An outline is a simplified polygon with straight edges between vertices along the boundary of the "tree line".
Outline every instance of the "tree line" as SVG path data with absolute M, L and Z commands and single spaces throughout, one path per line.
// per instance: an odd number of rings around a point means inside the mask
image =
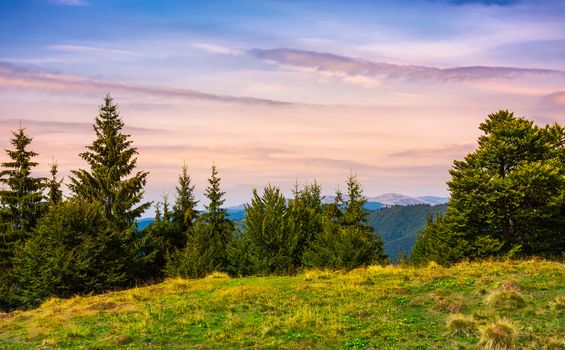
M 362 186 L 354 173 L 347 177 L 345 194 L 337 190 L 333 203 L 324 203 L 320 184 L 315 182 L 294 188 L 292 198 L 286 198 L 278 187 L 269 185 L 260 190 L 254 189 L 241 224 L 234 224 L 223 209 L 224 197 L 217 169 L 213 164 L 205 195 L 204 211 L 198 210 L 188 166 L 184 164 L 179 175 L 173 202 L 166 196 L 155 204 L 155 220 L 143 230 L 137 230 L 136 221 L 153 203 L 142 201 L 148 173 L 137 169 L 137 151 L 130 136 L 123 132 L 124 124 L 111 97 L 107 94 L 93 125 L 94 139 L 80 155 L 88 167 L 71 171 L 68 183 L 70 196 L 63 198 L 56 162 L 52 162 L 49 178 L 34 177 L 31 172 L 38 164 L 33 159 L 38 155 L 30 149 L 32 140 L 21 127 L 12 133 L 11 149 L 6 151 L 9 160 L 0 164 L 0 310 L 37 306 L 50 296 L 67 297 L 77 294 L 97 293 L 160 280 L 169 276 L 199 278 L 217 270 L 233 276 L 291 274 L 306 268 L 353 269 L 362 266 L 387 263 L 382 240 L 368 223 Z M 451 195 L 445 215 L 429 219 L 426 227 L 418 237 L 409 262 L 420 264 L 431 261 L 448 264 L 467 259 L 534 256 L 563 258 L 565 249 L 565 130 L 558 124 L 540 127 L 507 111 L 500 111 L 491 115 L 479 126 L 484 135 L 479 137 L 477 149 L 460 161 L 455 160 L 448 185 Z
M 88 166 L 84 169 L 71 170 L 68 186 L 71 196 L 63 198 L 61 187 L 63 180 L 58 178 L 57 163 L 53 161 L 49 178 L 34 177 L 31 172 L 39 163 L 32 161 L 38 154 L 30 149 L 32 140 L 21 127 L 12 133 L 11 144 L 14 149 L 6 150 L 9 161 L 1 163 L 0 181 L 0 306 L 2 310 L 36 306 L 50 296 L 67 297 L 78 294 L 97 293 L 159 280 L 167 276 L 199 277 L 217 271 L 235 276 L 281 274 L 292 274 L 303 268 L 350 269 L 371 264 L 382 264 L 386 262 L 381 239 L 366 222 L 365 199 L 360 182 L 354 174 L 348 176 L 346 197 L 337 190 L 335 202 L 328 204 L 322 203 L 321 186 L 316 183 L 295 187 L 292 198 L 287 200 L 278 187 L 267 185 L 261 193 L 254 189 L 252 202 L 245 206 L 245 218 L 241 228 L 230 221 L 222 208 L 225 193 L 221 189 L 221 180 L 214 164 L 205 195 L 204 211 L 198 211 L 188 167 L 184 165 L 179 176 L 174 203 L 169 203 L 168 197 L 155 204 L 155 221 L 142 231 L 137 230 L 136 221 L 153 203 L 142 201 L 148 172 L 137 170 L 137 151 L 130 136 L 123 132 L 124 124 L 111 97 L 107 94 L 92 127 L 96 137 L 80 156 Z

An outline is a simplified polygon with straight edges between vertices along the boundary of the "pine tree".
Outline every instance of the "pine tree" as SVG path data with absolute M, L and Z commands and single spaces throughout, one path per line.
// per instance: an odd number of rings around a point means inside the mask
M 41 214 L 41 203 L 44 199 L 43 190 L 45 186 L 45 178 L 36 178 L 31 176 L 31 170 L 39 164 L 31 159 L 39 154 L 27 149 L 33 139 L 26 135 L 23 128 L 19 128 L 17 132 L 12 132 L 13 137 L 9 142 L 14 146 L 14 150 L 5 150 L 11 161 L 2 163 L 4 170 L 0 171 L 0 184 L 4 185 L 4 189 L 0 191 L 0 199 L 6 210 L 6 216 L 7 222 L 12 228 L 26 232 L 34 227 Z
M 279 188 L 268 185 L 264 189 L 262 195 L 259 195 L 256 189 L 253 190 L 253 197 L 251 203 L 245 207 L 244 228 L 244 238 L 250 242 L 250 249 L 254 254 L 255 273 L 261 274 L 284 273 L 292 272 L 296 270 L 297 266 L 295 266 L 294 257 L 298 242 L 298 236 L 289 228 L 289 214 L 285 198 Z
M 212 174 L 209 180 L 209 185 L 206 189 L 205 194 L 209 202 L 205 207 L 205 211 L 191 228 L 186 247 L 183 250 L 171 255 L 166 264 L 166 275 L 175 276 L 201 277 L 214 271 L 227 271 L 229 264 L 227 249 L 234 237 L 234 225 L 227 217 L 227 213 L 220 207 L 224 204 L 223 193 L 220 188 L 220 180 L 215 164 L 212 167 Z
M 178 180 L 178 185 L 176 188 L 177 194 L 175 203 L 173 207 L 172 220 L 179 233 L 186 234 L 186 232 L 192 225 L 198 215 L 196 208 L 198 201 L 195 200 L 194 195 L 194 185 L 191 184 L 191 179 L 188 173 L 188 167 L 185 163 L 182 168 L 182 172 Z
M 42 212 L 42 202 L 44 198 L 42 191 L 44 189 L 45 179 L 32 177 L 30 171 L 39 164 L 31 159 L 39 154 L 28 149 L 32 139 L 25 134 L 25 129 L 19 127 L 18 131 L 12 132 L 13 137 L 10 141 L 14 148 L 13 150 L 5 150 L 10 160 L 1 164 L 4 169 L 0 173 L 0 184 L 4 185 L 0 193 L 0 215 L 1 219 L 0 236 L 0 271 L 4 271 L 12 265 L 11 261 L 16 244 L 26 238 L 31 230 L 36 224 Z
M 367 213 L 364 207 L 366 200 L 364 196 L 362 187 L 356 176 L 350 173 L 347 180 L 347 198 L 342 211 L 342 195 L 338 188 L 336 192 L 336 199 L 334 203 L 326 207 L 325 215 L 322 222 L 322 231 L 304 252 L 303 263 L 305 267 L 329 268 L 336 269 L 341 268 L 350 269 L 371 264 L 381 264 L 386 262 L 387 258 L 384 254 L 382 238 L 373 233 L 373 228 L 367 224 L 365 217 Z
M 50 171 L 51 177 L 47 185 L 48 191 L 48 198 L 49 204 L 59 204 L 62 200 L 62 192 L 60 188 L 63 181 L 63 179 L 59 180 L 57 178 L 58 171 L 58 167 L 57 162 L 53 160 Z
M 91 166 L 89 170 L 73 170 L 69 187 L 76 197 L 92 200 L 98 200 L 104 205 L 108 218 L 116 223 L 121 227 L 129 227 L 149 207 L 151 203 L 140 203 L 143 196 L 143 189 L 146 183 L 148 172 L 138 171 L 132 176 L 137 164 L 137 149 L 133 147 L 130 136 L 122 132 L 124 124 L 118 112 L 117 106 L 108 93 L 104 98 L 104 102 L 100 107 L 100 112 L 96 119 L 93 127 L 96 137 L 92 144 L 86 147 L 87 151 L 79 155 Z

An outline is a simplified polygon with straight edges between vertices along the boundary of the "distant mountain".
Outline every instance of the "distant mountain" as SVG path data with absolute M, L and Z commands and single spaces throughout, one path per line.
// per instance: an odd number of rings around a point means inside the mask
M 380 234 L 383 240 L 385 252 L 393 262 L 397 259 L 399 252 L 402 251 L 409 256 L 417 236 L 422 229 L 426 226 L 428 215 L 436 216 L 438 214 L 444 213 L 447 207 L 445 204 L 437 205 L 433 206 L 428 204 L 417 204 L 413 205 L 402 206 L 398 205 L 371 212 L 367 217 L 367 221 L 373 228 L 376 233 Z
M 399 205 L 403 205 L 403 206 L 407 205 L 430 204 L 424 200 L 416 198 L 401 194 L 393 193 L 387 193 L 374 197 L 369 197 L 368 200 L 372 202 L 379 202 L 384 204 L 388 206 Z
M 448 203 L 449 199 L 448 197 L 430 196 L 424 196 L 420 197 L 416 197 L 416 198 L 424 201 L 432 205 L 439 205 Z
M 143 218 L 136 221 L 138 231 L 141 231 L 151 224 L 155 219 L 153 218 Z
M 241 204 L 239 205 L 226 208 L 225 209 L 228 215 L 228 218 L 233 221 L 240 221 L 244 219 L 244 214 L 245 204 Z

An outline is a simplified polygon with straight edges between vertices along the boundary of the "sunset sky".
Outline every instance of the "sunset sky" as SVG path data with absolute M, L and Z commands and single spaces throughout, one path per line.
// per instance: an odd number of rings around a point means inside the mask
M 446 184 L 453 159 L 459 159 L 475 148 L 479 124 L 488 114 L 506 108 L 541 125 L 554 122 L 565 123 L 565 1 L 460 0 L 398 1 L 274 1 L 0 0 L 0 149 L 9 148 L 10 130 L 23 126 L 33 138 L 32 149 L 40 153 L 38 174 L 46 175 L 52 158 L 58 161 L 62 175 L 87 164 L 77 155 L 93 140 L 92 124 L 104 95 L 109 91 L 119 105 L 122 117 L 139 151 L 139 167 L 150 172 L 146 193 L 148 201 L 166 193 L 172 198 L 182 162 L 186 161 L 200 200 L 213 162 L 217 164 L 228 206 L 248 201 L 252 188 L 272 183 L 289 193 L 294 184 L 316 179 L 330 195 L 352 170 L 358 174 L 369 197 L 390 191 L 410 195 L 448 195 Z

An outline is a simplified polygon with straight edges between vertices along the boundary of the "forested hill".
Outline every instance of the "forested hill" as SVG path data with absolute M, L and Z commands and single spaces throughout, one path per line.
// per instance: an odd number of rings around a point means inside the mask
M 381 235 L 383 240 L 385 253 L 390 257 L 392 261 L 396 261 L 400 250 L 409 255 L 415 242 L 417 235 L 426 225 L 428 216 L 433 214 L 434 218 L 438 214 L 446 212 L 447 204 L 433 206 L 427 205 L 393 206 L 370 212 L 367 218 L 368 223 L 373 227 L 375 232 Z

